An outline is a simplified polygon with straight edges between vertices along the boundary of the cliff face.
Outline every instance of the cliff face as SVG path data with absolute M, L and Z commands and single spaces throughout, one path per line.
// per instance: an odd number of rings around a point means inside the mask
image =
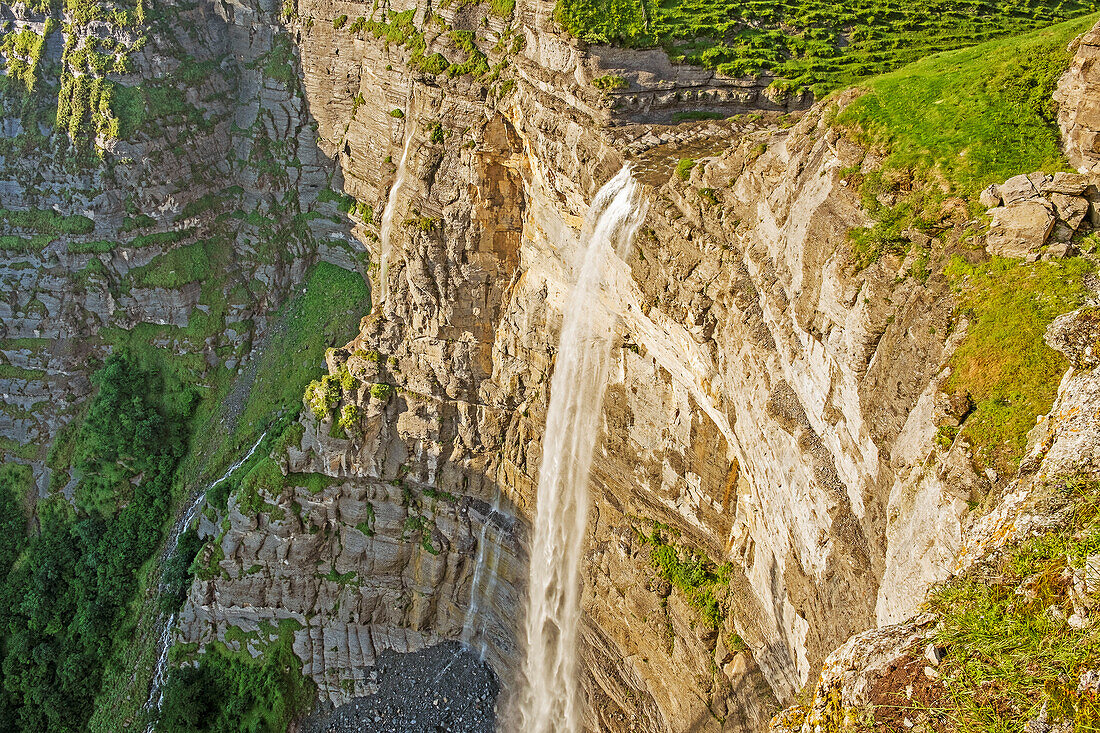
M 0 377 L 6 408 L 0 415 L 0 431 L 8 457 L 33 465 L 41 497 L 70 479 L 45 467 L 46 449 L 90 392 L 89 374 L 106 353 L 127 340 L 142 341 L 173 355 L 188 358 L 195 382 L 238 372 L 268 331 L 268 318 L 319 255 L 351 269 L 358 265 L 349 230 L 332 198 L 321 196 L 337 171 L 318 149 L 290 48 L 274 13 L 259 7 L 168 4 L 146 14 L 121 5 L 114 14 L 99 8 L 62 11 L 19 3 L 0 6 L 7 42 L 21 34 L 42 44 L 25 84 L 4 78 L 3 145 L 0 151 L 0 204 L 4 217 L 0 272 L 4 284 L 0 307 L 0 352 L 5 370 Z M 98 75 L 100 87 L 73 89 L 75 75 L 86 81 Z M 20 59 L 9 49 L 8 67 Z
M 796 126 L 781 130 L 775 119 L 642 126 L 590 82 L 605 73 L 621 73 L 641 99 L 657 94 L 649 79 L 612 51 L 578 49 L 551 28 L 552 3 L 524 2 L 506 19 L 481 6 L 395 5 L 358 21 L 359 5 L 305 1 L 288 10 L 288 29 L 301 54 L 306 94 L 323 149 L 339 161 L 347 190 L 361 202 L 357 235 L 370 251 L 377 294 L 383 211 L 393 201 L 386 297 L 364 321 L 360 337 L 328 358 L 330 373 L 350 375 L 321 420 L 307 412 L 301 437 L 277 457 L 291 474 L 315 472 L 334 478 L 319 494 L 302 487 L 265 499 L 278 509 L 258 518 L 230 510 L 218 574 L 193 586 L 182 637 L 192 642 L 224 636 L 228 625 L 289 616 L 303 624 L 295 646 L 327 698 L 337 703 L 371 689 L 364 667 L 383 648 L 409 649 L 460 635 L 479 555 L 491 543 L 493 597 L 485 600 L 490 661 L 506 679 L 516 672 L 521 648 L 514 636 L 525 574 L 524 530 L 531 511 L 556 338 L 577 250 L 577 231 L 587 200 L 626 159 L 634 159 L 649 187 L 650 213 L 631 257 L 615 269 L 605 297 L 621 318 L 596 462 L 584 574 L 584 671 L 591 727 L 612 730 L 755 730 L 816 675 L 827 655 L 854 632 L 908 617 L 960 547 L 970 499 L 990 489 L 958 449 L 935 448 L 932 437 L 952 412 L 936 392 L 957 335 L 945 341 L 952 305 L 942 282 L 907 277 L 913 263 L 889 257 L 856 273 L 846 231 L 869 222 L 846 175 L 878 164 L 828 123 L 847 98 L 808 111 Z M 684 592 L 660 578 L 650 560 L 654 525 L 683 552 L 725 564 L 727 614 L 714 629 Z M 345 437 L 332 425 L 347 404 L 361 415 Z M 687 181 L 671 175 L 673 161 L 690 156 L 698 161 Z M 662 84 L 671 95 L 700 83 L 687 78 Z
M 966 328 L 950 328 L 953 306 L 944 281 L 915 277 L 915 254 L 856 268 L 846 233 L 869 222 L 852 179 L 881 163 L 831 124 L 847 95 L 788 118 L 808 100 L 770 100 L 761 88 L 666 64 L 661 55 L 579 47 L 554 30 L 550 1 L 436 6 L 411 0 L 375 7 L 325 0 L 199 5 L 159 27 L 194 28 L 171 40 L 162 31 L 135 53 L 134 87 L 202 68 L 188 103 L 203 119 L 166 116 L 161 135 L 105 141 L 136 162 L 121 172 L 66 174 L 63 164 L 35 171 L 7 152 L 0 206 L 94 212 L 94 231 L 59 237 L 39 251 L 5 252 L 4 359 L 22 371 L 3 371 L 3 390 L 19 407 L 50 403 L 37 418 L 5 410 L 0 432 L 22 442 L 43 441 L 64 423 L 65 400 L 87 393 L 85 357 L 111 345 L 93 338 L 107 326 L 186 325 L 217 302 L 233 301 L 229 314 L 197 339 L 169 331 L 165 345 L 235 370 L 267 329 L 267 314 L 317 257 L 369 270 L 376 302 L 355 340 L 326 357 L 330 378 L 308 394 L 301 425 L 286 432 L 273 456 L 286 478 L 281 491 L 231 495 L 224 516 L 209 515 L 200 528 L 209 541 L 181 618 L 178 641 L 246 646 L 273 621 L 297 621 L 294 648 L 326 701 L 339 703 L 376 689 L 370 668 L 383 649 L 405 651 L 464 636 L 482 646 L 505 685 L 518 672 L 527 526 L 532 512 L 558 330 L 576 263 L 580 222 L 595 190 L 628 160 L 648 187 L 649 215 L 630 257 L 614 266 L 603 297 L 620 318 L 595 465 L 584 564 L 584 680 L 589 728 L 604 730 L 761 730 L 782 703 L 838 664 L 826 657 L 853 634 L 911 617 L 930 583 L 946 576 L 963 545 L 972 503 L 1009 478 L 976 475 L 962 447 L 936 445 L 937 427 L 958 423 L 962 412 L 939 393 L 948 359 Z M 228 280 L 128 280 L 128 274 L 173 250 L 219 236 Z M 717 605 L 659 573 L 652 558 L 658 546 L 682 565 L 701 568 Z M 661 125 L 684 99 L 764 116 Z M 355 198 L 349 229 L 325 191 L 330 186 Z M 127 239 L 105 252 L 79 254 L 80 244 Z M 940 222 L 956 235 L 970 223 L 964 210 Z M 141 222 L 132 236 L 184 232 L 133 244 L 126 217 Z M 604 93 L 593 81 L 620 76 L 625 86 Z M 1086 106 L 1065 129 L 1091 129 Z M 229 236 L 217 226 L 227 214 L 238 220 Z M 924 633 L 905 627 L 887 645 Z M 384 219 L 391 224 L 382 268 Z

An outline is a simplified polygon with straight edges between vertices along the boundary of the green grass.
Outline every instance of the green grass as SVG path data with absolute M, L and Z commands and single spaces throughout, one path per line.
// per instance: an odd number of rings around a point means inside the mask
M 1011 475 L 1022 457 L 1028 431 L 1034 426 L 1038 415 L 1046 414 L 1052 406 L 1060 380 L 1068 366 L 1066 359 L 1046 345 L 1042 336 L 1053 318 L 1083 305 L 1091 293 L 1083 281 L 1095 270 L 1085 258 L 1027 264 L 1020 261 L 996 258 L 973 266 L 956 256 L 944 270 L 955 294 L 958 309 L 971 320 L 966 336 L 950 360 L 953 371 L 945 386 L 946 391 L 968 393 L 976 408 L 962 425 L 962 435 L 973 445 L 977 463 L 997 468 L 1003 475 Z
M 869 92 L 848 106 L 836 121 L 859 129 L 862 140 L 887 152 L 884 168 L 934 172 L 958 194 L 969 195 L 1018 173 L 1061 170 L 1066 166 L 1054 121 L 1056 111 L 1050 98 L 1057 81 L 1070 62 L 1067 43 L 1098 20 L 1095 14 L 1018 37 L 994 41 L 969 49 L 939 54 L 864 83 Z
M 278 315 L 282 326 L 273 336 L 260 359 L 256 380 L 241 419 L 242 426 L 261 425 L 279 410 L 298 410 L 307 384 L 325 368 L 323 358 L 325 349 L 335 344 L 342 345 L 356 336 L 359 320 L 371 310 L 367 286 L 360 275 L 327 263 L 318 263 L 309 274 L 305 293 L 295 296 Z
M 62 215 L 52 210 L 44 209 L 16 210 L 0 209 L 0 221 L 9 226 L 42 234 L 56 235 L 67 234 L 87 234 L 92 232 L 94 228 L 94 222 L 88 217 L 81 215 Z
M 942 53 L 865 83 L 867 92 L 844 109 L 835 119 L 859 144 L 877 150 L 884 157 L 880 168 L 862 175 L 858 167 L 844 174 L 860 191 L 863 206 L 876 221 L 872 226 L 850 231 L 855 267 L 861 270 L 887 254 L 904 255 L 910 244 L 901 233 L 910 226 L 935 237 L 944 202 L 955 195 L 969 200 L 971 208 L 977 210 L 976 194 L 988 185 L 1021 173 L 1064 170 L 1069 166 L 1062 153 L 1050 98 L 1057 80 L 1069 64 L 1068 43 L 1098 18 L 1094 15 L 1013 38 L 989 42 L 970 49 Z
M 768 70 L 784 80 L 775 86 L 782 90 L 810 89 L 819 96 L 867 77 L 893 70 L 933 53 L 968 46 L 989 39 L 1017 34 L 1084 14 L 1090 10 L 1091 4 L 1072 0 L 852 0 L 840 4 L 812 0 L 559 0 L 554 17 L 571 34 L 587 42 L 620 44 L 632 47 L 663 47 L 673 60 L 697 64 L 737 77 Z
M 1094 694 L 1077 692 L 1079 675 L 1100 665 L 1100 625 L 1075 630 L 1047 610 L 1055 607 L 1067 617 L 1074 613 L 1064 573 L 1083 573 L 1087 556 L 1100 552 L 1100 516 L 1096 513 L 1100 492 L 1095 481 L 1072 479 L 1053 486 L 1053 505 L 1068 505 L 1070 512 L 1067 524 L 1009 548 L 990 566 L 979 567 L 934 589 L 926 606 L 939 617 L 935 641 L 947 651 L 939 667 L 944 689 L 935 707 L 945 726 L 935 729 L 973 733 L 1023 733 L 1026 723 L 1046 704 L 1051 723 L 1069 722 L 1068 731 L 1095 731 L 1100 729 L 1100 704 Z M 1100 601 L 1100 593 L 1092 592 L 1090 602 Z
M 146 265 L 132 270 L 130 274 L 135 285 L 140 287 L 174 289 L 205 278 L 211 274 L 209 249 L 216 245 L 210 240 L 205 240 L 173 249 L 156 257 Z

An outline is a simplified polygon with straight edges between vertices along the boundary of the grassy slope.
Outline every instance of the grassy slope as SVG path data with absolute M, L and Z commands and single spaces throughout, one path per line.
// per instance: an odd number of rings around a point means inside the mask
M 947 650 L 940 668 L 945 689 L 931 706 L 937 730 L 976 733 L 1020 733 L 1045 704 L 1051 723 L 1071 721 L 1067 731 L 1100 731 L 1100 701 L 1095 694 L 1078 690 L 1080 675 L 1100 665 L 1100 631 L 1095 624 L 1075 630 L 1063 619 L 1074 614 L 1070 576 L 1084 577 L 1087 559 L 1100 551 L 1100 516 L 1097 511 L 1100 489 L 1094 481 L 1071 479 L 1052 486 L 1053 503 L 1072 507 L 1068 524 L 1002 552 L 992 565 L 979 567 L 935 589 L 927 607 L 937 614 L 936 643 Z M 1100 596 L 1093 587 L 1085 596 L 1089 604 L 1100 602 Z
M 1096 13 L 1090 15 L 1017 37 L 988 42 L 971 48 L 938 54 L 921 60 L 898 71 L 863 82 L 869 93 L 849 105 L 837 121 L 860 128 L 862 141 L 887 151 L 886 169 L 908 169 L 922 175 L 935 168 L 938 181 L 948 184 L 951 193 L 970 197 L 988 185 L 1022 172 L 1062 170 L 1067 164 L 1061 152 L 1058 132 L 1053 123 L 1055 110 L 1051 97 L 1058 78 L 1071 61 L 1066 45 L 1100 18 Z
M 912 226 L 942 240 L 921 256 L 945 276 L 957 299 L 960 315 L 967 315 L 972 327 L 950 362 L 954 372 L 947 386 L 950 391 L 969 394 L 976 408 L 962 428 L 962 435 L 975 449 L 976 463 L 1011 475 L 1022 454 L 1028 429 L 1051 407 L 1066 361 L 1042 341 L 1043 332 L 1055 316 L 1081 306 L 1088 292 L 1082 281 L 1095 267 L 1083 258 L 1036 264 L 986 258 L 975 252 L 949 257 L 944 250 L 953 236 L 942 220 L 952 198 L 962 197 L 974 212 L 980 211 L 975 195 L 986 186 L 1023 172 L 1065 170 L 1068 164 L 1060 150 L 1051 92 L 1071 58 L 1066 45 L 1098 19 L 1095 14 L 1021 36 L 936 55 L 865 83 L 867 93 L 849 105 L 836 120 L 859 141 L 884 156 L 880 169 L 850 173 L 877 224 L 851 233 L 858 266 L 866 266 L 888 252 L 903 256 L 913 246 L 901 233 Z M 956 437 L 953 431 L 941 439 L 945 444 Z
M 811 88 L 818 95 L 902 66 L 937 51 L 963 47 L 992 38 L 1010 36 L 1089 12 L 1088 2 L 1053 0 L 849 0 L 839 4 L 814 0 L 559 0 L 555 17 L 572 35 L 587 41 L 616 43 L 633 47 L 663 46 L 673 60 L 699 64 L 736 77 L 767 70 L 784 79 L 787 88 Z

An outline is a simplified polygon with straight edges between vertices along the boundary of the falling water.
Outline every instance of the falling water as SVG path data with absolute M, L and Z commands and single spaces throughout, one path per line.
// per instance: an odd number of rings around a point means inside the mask
M 390 190 L 385 208 L 383 212 L 381 224 L 381 248 L 379 277 L 381 288 L 381 294 L 380 303 L 385 301 L 388 295 L 388 271 L 393 224 L 393 218 L 399 193 L 404 183 L 407 172 L 407 161 L 413 137 L 412 130 L 412 123 L 406 125 L 405 140 L 401 157 L 397 169 L 396 178 Z
M 181 518 L 174 526 L 170 534 L 162 560 L 162 566 L 176 552 L 180 540 L 185 530 L 192 522 L 205 502 L 208 492 L 227 479 L 254 454 L 266 434 L 263 434 L 245 455 L 245 456 L 229 467 L 222 476 L 209 485 L 206 490 L 199 493 Z M 177 618 L 177 613 L 172 613 L 163 625 L 158 642 L 158 658 L 148 699 L 145 705 L 145 709 L 155 714 L 160 708 L 163 701 L 163 687 L 166 677 L 171 634 Z M 152 733 L 154 723 L 151 720 L 146 733 Z
M 464 623 L 462 638 L 463 645 L 471 649 L 476 648 L 482 661 L 486 659 L 488 647 L 486 615 L 481 613 L 481 607 L 484 600 L 493 598 L 499 576 L 498 568 L 503 540 L 502 536 L 494 539 L 489 536 L 490 529 L 493 525 L 493 518 L 501 516 L 501 495 L 499 491 L 494 498 L 490 512 L 485 518 L 478 541 L 478 551 L 474 573 L 471 583 L 471 596 Z M 483 579 L 487 572 L 489 578 Z
M 574 733 L 582 728 L 576 670 L 577 635 L 580 612 L 580 560 L 586 522 L 588 476 L 598 431 L 603 395 L 608 378 L 610 342 L 615 316 L 600 302 L 605 263 L 611 251 L 624 258 L 645 213 L 645 204 L 639 200 L 639 187 L 626 167 L 600 189 L 587 214 L 582 235 L 583 251 L 577 281 L 566 304 L 551 389 L 530 556 L 529 595 L 526 622 L 527 655 L 524 666 L 525 686 L 520 699 L 521 727 L 525 733 Z

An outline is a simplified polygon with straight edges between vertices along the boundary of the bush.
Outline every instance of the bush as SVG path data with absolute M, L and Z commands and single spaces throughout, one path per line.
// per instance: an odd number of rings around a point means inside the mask
M 598 89 L 605 91 L 612 91 L 624 88 L 628 86 L 628 82 L 622 76 L 614 75 L 605 75 L 593 79 L 592 84 Z
M 338 30 L 345 26 L 348 20 L 348 16 L 344 13 L 333 19 L 333 28 Z

